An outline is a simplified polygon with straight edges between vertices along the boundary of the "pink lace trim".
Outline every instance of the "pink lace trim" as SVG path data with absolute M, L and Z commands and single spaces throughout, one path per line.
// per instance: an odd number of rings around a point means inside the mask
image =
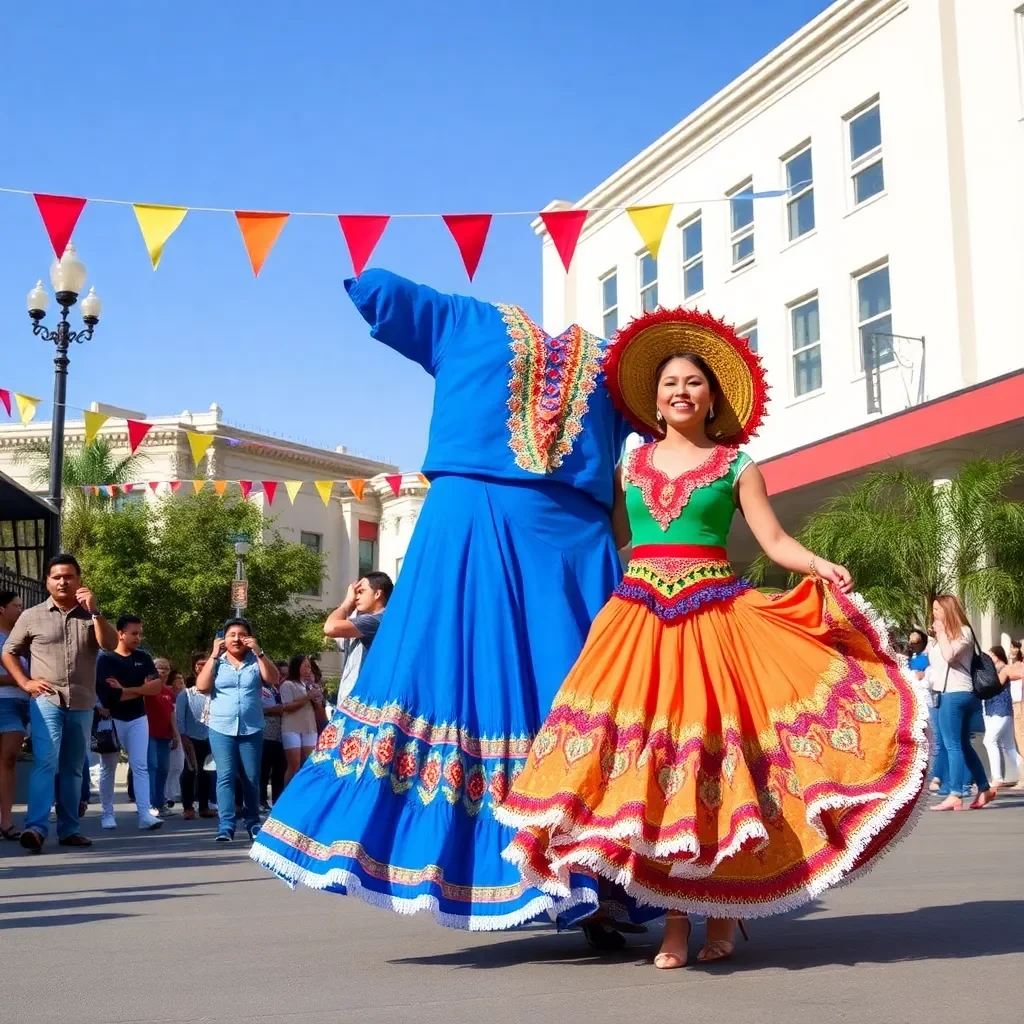
M 651 442 L 634 450 L 628 461 L 626 472 L 626 480 L 638 487 L 646 506 L 663 531 L 667 530 L 672 521 L 678 518 L 694 491 L 711 484 L 727 475 L 740 452 L 734 447 L 718 446 L 706 460 L 698 466 L 671 479 L 653 464 L 653 455 L 657 442 Z

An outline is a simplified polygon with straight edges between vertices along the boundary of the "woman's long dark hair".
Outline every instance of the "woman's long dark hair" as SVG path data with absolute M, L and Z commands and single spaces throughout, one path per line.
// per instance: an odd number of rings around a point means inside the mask
M 698 354 L 690 352 L 678 352 L 667 355 L 658 365 L 655 375 L 655 383 L 656 391 L 659 386 L 664 369 L 668 364 L 677 359 L 683 359 L 693 364 L 705 378 L 708 384 L 712 399 L 712 405 L 715 398 L 721 396 L 721 389 L 716 375 L 704 358 Z M 714 418 L 714 413 L 710 411 L 706 421 L 711 422 Z
M 291 657 L 288 663 L 287 680 L 296 682 L 300 681 L 301 664 L 309 658 L 304 654 L 298 654 Z

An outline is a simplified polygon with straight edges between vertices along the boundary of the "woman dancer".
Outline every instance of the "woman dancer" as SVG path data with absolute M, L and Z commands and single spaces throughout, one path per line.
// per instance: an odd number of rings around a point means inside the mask
M 519 308 L 442 294 L 378 269 L 345 283 L 350 296 L 376 338 L 419 364 L 435 378 L 435 399 L 425 471 L 432 484 L 386 614 L 353 691 L 342 699 L 314 754 L 291 781 L 256 840 L 251 856 L 289 882 L 358 896 L 369 903 L 405 913 L 428 909 L 442 925 L 468 929 L 510 928 L 550 909 L 588 914 L 598 902 L 593 879 L 570 880 L 558 901 L 528 886 L 500 855 L 514 833 L 496 822 L 491 810 L 507 793 L 559 684 L 581 649 L 591 621 L 622 574 L 610 526 L 614 469 L 629 430 L 600 383 L 606 343 L 575 326 L 551 338 Z
M 595 621 L 583 652 L 559 693 L 522 772 L 497 816 L 520 831 L 504 855 L 521 869 L 525 881 L 556 897 L 568 892 L 570 872 L 588 869 L 620 883 L 637 901 L 670 910 L 657 967 L 680 968 L 687 962 L 688 909 L 709 917 L 702 962 L 731 956 L 736 919 L 780 913 L 798 906 L 866 865 L 897 837 L 911 818 L 925 777 L 927 710 L 885 646 L 885 632 L 850 591 L 850 573 L 810 552 L 783 531 L 772 511 L 760 471 L 736 446 L 756 430 L 763 415 L 765 385 L 759 360 L 729 327 L 706 315 L 687 310 L 658 310 L 621 331 L 609 356 L 608 387 L 637 427 L 659 439 L 631 452 L 624 465 L 624 492 L 615 509 L 620 542 L 634 542 L 626 577 Z M 770 599 L 735 576 L 725 554 L 729 526 L 738 507 L 765 552 L 781 567 L 807 576 L 793 590 Z

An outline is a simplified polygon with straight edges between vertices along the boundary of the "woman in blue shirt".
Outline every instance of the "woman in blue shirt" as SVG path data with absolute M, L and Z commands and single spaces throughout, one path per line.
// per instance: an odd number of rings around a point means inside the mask
M 210 747 L 217 767 L 217 799 L 219 822 L 217 842 L 226 843 L 233 839 L 236 825 L 235 780 L 237 774 L 241 774 L 243 797 L 243 820 L 251 841 L 259 831 L 259 784 L 263 726 L 262 689 L 264 684 L 272 686 L 278 682 L 278 669 L 265 655 L 252 635 L 250 624 L 245 619 L 233 618 L 225 623 L 223 634 L 216 638 L 209 658 L 196 679 L 196 691 L 210 695 L 208 722 Z

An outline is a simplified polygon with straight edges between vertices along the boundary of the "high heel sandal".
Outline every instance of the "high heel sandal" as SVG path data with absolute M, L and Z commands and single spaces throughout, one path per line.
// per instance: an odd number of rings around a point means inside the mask
M 745 941 L 749 941 L 749 936 L 745 923 L 742 919 L 708 919 L 709 926 L 716 921 L 730 921 L 732 925 L 729 939 L 719 939 L 707 938 L 705 944 L 699 953 L 697 958 L 700 963 L 709 963 L 722 961 L 731 958 L 735 947 L 734 936 L 737 925 Z
M 997 796 L 997 789 L 993 787 L 984 792 L 979 791 L 978 795 L 974 801 L 969 805 L 971 809 L 982 809 L 995 800 Z
M 681 941 L 682 954 L 662 949 L 654 958 L 654 966 L 658 969 L 678 969 L 686 966 L 688 954 L 687 948 L 691 931 L 691 923 L 687 915 L 679 912 L 670 912 L 666 915 L 666 919 L 681 920 L 685 921 L 685 935 Z

